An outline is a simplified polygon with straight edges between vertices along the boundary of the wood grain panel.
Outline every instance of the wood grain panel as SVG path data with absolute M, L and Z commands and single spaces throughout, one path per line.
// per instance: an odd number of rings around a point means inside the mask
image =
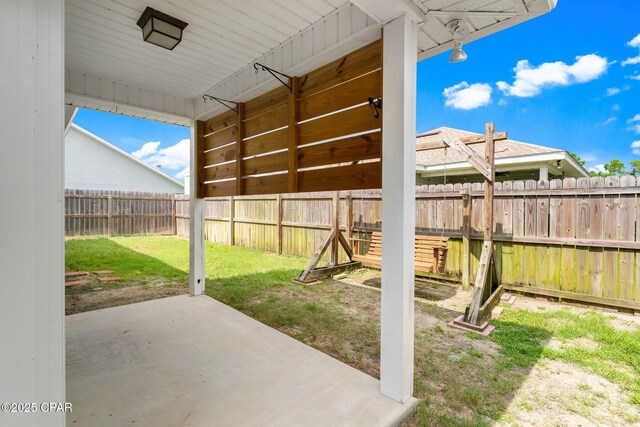
M 245 194 L 249 195 L 264 194 L 275 194 L 287 192 L 287 174 L 279 174 L 277 175 L 270 175 L 266 176 L 245 178 L 244 186 Z
M 224 128 L 216 132 L 209 135 L 204 138 L 204 150 L 208 150 L 222 146 L 230 143 L 236 141 L 236 126 L 229 126 L 231 127 Z
M 204 169 L 204 181 L 210 181 L 236 177 L 235 176 L 236 172 L 236 164 L 234 161 L 233 163 L 229 163 Z
M 382 71 L 378 70 L 312 95 L 304 98 L 300 100 L 300 120 L 305 120 L 335 111 L 365 102 L 367 102 L 369 97 L 377 98 L 382 96 Z
M 298 157 L 299 167 L 304 168 L 370 159 L 381 158 L 381 148 L 382 136 L 380 131 L 369 134 L 366 134 L 317 145 L 310 146 L 299 149 Z
M 234 126 L 236 119 L 236 112 L 229 110 L 224 113 L 210 119 L 204 122 L 204 135 L 206 136 L 211 133 L 221 130 L 230 126 Z
M 214 165 L 225 162 L 235 160 L 236 149 L 235 144 L 227 146 L 204 153 L 204 166 L 209 166 Z
M 373 115 L 368 105 L 364 105 L 352 109 L 304 123 L 299 125 L 299 144 L 301 145 L 360 132 L 381 128 L 382 122 L 381 118 L 376 119 Z
M 289 92 L 287 88 L 283 86 L 279 86 L 279 87 L 264 94 L 250 100 L 245 103 L 245 120 L 250 119 L 277 108 L 287 105 Z
M 288 124 L 288 108 L 286 104 L 284 106 L 274 109 L 266 113 L 244 121 L 244 137 L 247 138 L 275 129 L 289 125 Z
M 381 39 L 376 41 L 313 71 L 300 78 L 300 89 L 299 94 L 301 98 L 308 96 L 336 85 L 345 82 L 382 67 L 382 44 Z
M 325 191 L 335 191 L 351 189 L 364 189 L 381 188 L 381 176 L 382 174 L 380 162 L 373 162 L 364 164 L 318 169 L 301 172 L 299 172 L 299 192 Z
M 277 153 L 258 157 L 251 158 L 244 160 L 244 176 L 270 173 L 288 170 L 287 169 L 287 151 Z
M 274 132 L 272 132 L 244 141 L 244 154 L 248 157 L 279 150 L 287 148 L 288 144 L 288 127 Z
M 214 183 L 205 184 L 205 197 L 211 197 L 230 196 L 235 194 L 236 186 L 235 179 L 232 180 Z

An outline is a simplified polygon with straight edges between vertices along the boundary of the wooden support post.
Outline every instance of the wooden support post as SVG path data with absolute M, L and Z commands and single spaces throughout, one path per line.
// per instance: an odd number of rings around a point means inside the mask
M 244 184 L 243 180 L 244 172 L 244 160 L 243 162 L 244 154 L 244 103 L 240 103 L 236 105 L 238 111 L 236 121 L 236 187 L 236 195 L 240 195 L 244 194 Z
M 291 92 L 289 96 L 288 107 L 289 112 L 288 131 L 288 191 L 292 193 L 298 191 L 298 141 L 299 101 L 299 78 L 295 76 L 291 78 Z
M 465 321 L 472 324 L 477 324 L 479 321 L 479 310 L 483 302 L 483 298 L 487 281 L 488 274 L 490 274 L 490 268 L 493 246 L 491 241 L 485 241 L 483 245 L 482 252 L 478 267 L 473 293 L 472 300 L 467 311 Z
M 282 204 L 282 195 L 278 193 L 277 198 L 276 216 L 277 236 L 277 253 L 282 254 L 282 225 L 283 211 Z
M 177 202 L 174 194 L 172 197 L 172 220 L 171 218 L 172 224 L 172 235 L 177 235 L 177 217 L 176 219 L 177 211 Z
M 298 279 L 294 279 L 294 281 L 301 282 L 305 282 L 312 271 L 316 266 L 334 239 L 335 232 L 333 230 L 323 244 L 319 251 L 315 255 L 310 262 L 306 268 L 302 273 Z
M 331 262 L 332 266 L 337 266 L 339 253 L 340 243 L 339 237 L 341 232 L 340 229 L 340 220 L 339 216 L 340 200 L 340 192 L 334 192 L 332 202 L 332 227 L 334 231 L 334 237 L 332 243 Z
M 485 192 L 484 235 L 485 241 L 492 241 L 493 234 L 494 197 L 495 167 L 494 161 L 495 155 L 495 145 L 494 138 L 495 124 L 491 122 L 486 123 L 485 140 L 485 159 L 490 167 L 490 177 L 485 180 Z
M 107 216 L 108 214 L 107 223 L 107 233 L 109 237 L 112 237 L 113 229 L 113 216 L 112 195 L 110 194 L 108 195 L 107 206 Z
M 470 189 L 465 189 L 462 194 L 463 198 L 463 215 L 462 238 L 462 284 L 464 289 L 468 290 L 470 286 L 470 268 L 471 246 L 471 210 L 472 204 L 470 194 Z
M 232 246 L 235 245 L 235 228 L 234 224 L 235 210 L 235 200 L 234 196 L 230 196 L 228 201 L 229 205 L 229 217 L 228 240 L 228 244 Z
M 202 295 L 204 292 L 205 284 L 204 261 L 204 189 L 204 122 L 199 121 L 192 124 L 190 136 L 191 142 L 191 172 L 190 177 L 191 189 L 189 211 L 189 288 L 191 296 Z
M 346 226 L 347 240 L 349 243 L 349 248 L 353 254 L 352 240 L 353 216 L 353 203 L 352 194 L 353 193 L 349 192 L 346 197 L 347 204 L 346 221 Z

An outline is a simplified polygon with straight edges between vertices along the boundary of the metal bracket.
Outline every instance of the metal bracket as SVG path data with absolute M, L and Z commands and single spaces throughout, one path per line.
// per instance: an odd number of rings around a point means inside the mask
M 369 105 L 373 114 L 374 118 L 379 118 L 381 113 L 378 111 L 382 109 L 382 98 L 375 98 L 369 97 L 368 100 Z
M 227 108 L 237 113 L 238 113 L 238 111 L 237 107 L 236 108 L 232 108 L 231 106 L 227 105 L 227 103 L 235 104 L 237 106 L 238 104 L 237 102 L 227 100 L 213 96 L 205 94 L 201 96 L 206 104 L 208 98 L 214 100 L 218 102 Z
M 290 93 L 292 90 L 292 86 L 291 84 L 287 84 L 284 80 L 279 77 L 280 76 L 286 77 L 290 82 L 291 78 L 291 77 L 285 74 L 259 63 L 254 63 L 254 69 L 256 74 L 259 72 L 259 66 L 262 70 L 263 71 L 267 71 L 282 84 L 288 88 Z

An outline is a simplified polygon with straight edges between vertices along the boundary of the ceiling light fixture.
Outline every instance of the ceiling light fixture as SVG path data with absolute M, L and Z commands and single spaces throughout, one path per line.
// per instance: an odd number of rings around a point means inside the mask
M 150 43 L 172 51 L 178 45 L 182 39 L 183 30 L 188 24 L 178 19 L 149 7 L 147 7 L 136 24 L 142 29 L 143 36 L 143 40 Z
M 462 20 L 457 19 L 448 23 L 446 26 L 452 34 L 454 42 L 454 49 L 449 59 L 449 62 L 461 62 L 467 59 L 467 55 L 462 49 L 462 42 L 466 39 L 469 34 L 469 29 L 466 23 Z

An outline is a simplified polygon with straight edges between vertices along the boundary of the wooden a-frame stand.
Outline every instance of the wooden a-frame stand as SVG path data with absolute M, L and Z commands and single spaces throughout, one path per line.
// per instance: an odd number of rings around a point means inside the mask
M 452 147 L 467 157 L 467 161 L 473 166 L 485 177 L 484 212 L 484 242 L 475 281 L 471 303 L 465 310 L 465 314 L 455 319 L 450 325 L 462 329 L 477 332 L 487 336 L 493 328 L 486 320 L 490 315 L 493 308 L 499 300 L 503 289 L 499 284 L 493 248 L 493 228 L 495 165 L 495 141 L 507 139 L 507 132 L 495 133 L 495 126 L 493 122 L 487 122 L 484 137 L 472 137 L 460 139 L 445 139 L 444 145 L 437 143 L 427 143 L 418 148 L 424 150 L 446 147 Z M 474 151 L 467 145 L 485 142 L 485 154 L 484 158 Z
M 353 254 L 351 247 L 340 231 L 339 203 L 340 201 L 339 192 L 335 192 L 333 196 L 332 211 L 332 228 L 331 232 L 319 250 L 314 256 L 299 277 L 292 280 L 297 283 L 310 284 L 319 283 L 318 277 L 326 277 L 345 270 L 345 269 L 358 266 L 361 264 L 352 260 Z M 331 260 L 328 266 L 318 268 L 317 266 L 325 252 L 330 248 L 331 246 Z M 342 247 L 349 258 L 349 262 L 340 264 L 338 262 L 339 248 Z

